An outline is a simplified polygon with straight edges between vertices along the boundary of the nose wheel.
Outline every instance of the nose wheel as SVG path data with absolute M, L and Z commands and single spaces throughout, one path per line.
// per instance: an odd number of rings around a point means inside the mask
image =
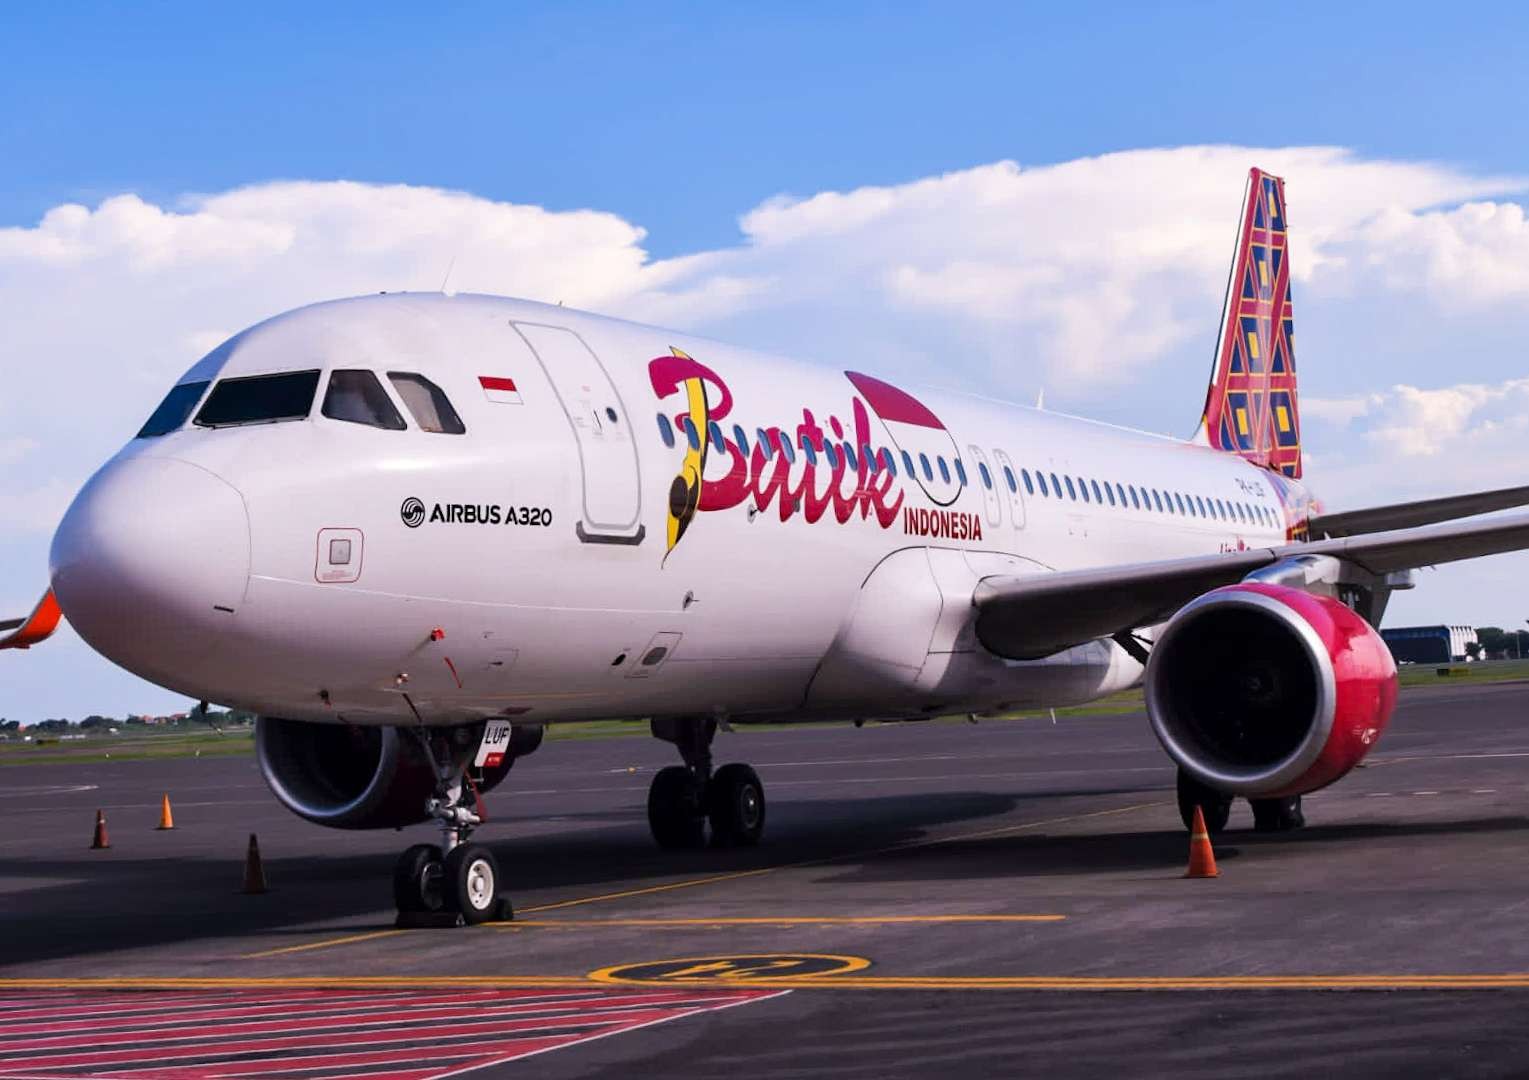
M 493 919 L 513 918 L 510 902 L 499 894 L 501 878 L 496 859 L 487 847 L 467 841 L 472 829 L 483 822 L 475 795 L 466 782 L 465 758 L 459 745 L 448 736 L 419 733 L 438 775 L 435 791 L 426 804 L 427 813 L 437 821 L 443 834 L 439 844 L 418 843 L 405 850 L 396 862 L 393 875 L 393 892 L 399 927 L 435 927 L 473 925 Z

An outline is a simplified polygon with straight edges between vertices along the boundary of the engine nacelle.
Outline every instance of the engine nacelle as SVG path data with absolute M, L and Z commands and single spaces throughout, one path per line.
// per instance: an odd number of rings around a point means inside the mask
M 1143 686 L 1153 729 L 1172 759 L 1199 781 L 1224 793 L 1261 798 L 1294 796 L 1314 791 L 1340 778 L 1360 762 L 1384 730 L 1394 708 L 1398 689 L 1396 665 L 1381 637 L 1361 617 L 1336 600 L 1277 585 L 1242 583 L 1208 592 L 1182 609 L 1163 630 L 1151 654 Z
M 392 828 L 427 820 L 425 805 L 435 788 L 435 774 L 428 757 L 417 738 L 396 728 L 315 723 L 262 716 L 256 723 L 256 755 L 263 777 L 280 802 L 298 816 L 327 827 L 355 829 Z M 516 758 L 533 752 L 541 742 L 541 726 L 513 726 L 509 750 L 500 766 L 485 771 L 478 790 L 488 791 L 504 779 Z M 464 731 L 459 741 L 468 751 L 477 745 L 482 726 L 474 725 Z

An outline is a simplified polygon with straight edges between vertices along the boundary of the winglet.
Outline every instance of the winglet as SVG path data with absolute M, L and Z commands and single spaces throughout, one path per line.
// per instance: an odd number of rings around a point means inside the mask
M 26 649 L 46 639 L 54 633 L 61 619 L 61 611 L 51 588 L 26 619 L 0 620 L 0 650 L 12 648 Z

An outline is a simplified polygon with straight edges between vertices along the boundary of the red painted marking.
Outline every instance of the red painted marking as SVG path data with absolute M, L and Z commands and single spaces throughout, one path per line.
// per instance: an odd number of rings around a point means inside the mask
M 517 392 L 517 387 L 513 379 L 505 377 L 479 376 L 480 386 L 486 390 L 494 390 L 512 392 Z
M 658 1023 L 774 996 L 760 991 L 573 988 L 568 990 L 356 991 L 319 990 L 190 994 L 114 991 L 28 995 L 24 1007 L 0 1013 L 0 1077 L 88 1080 L 111 1077 L 163 1080 L 207 1080 L 214 1077 L 262 1077 L 304 1070 L 304 1080 L 335 1080 L 352 1074 L 374 1080 L 430 1080 Z M 6 1022 L 19 1015 L 38 1016 L 40 1022 L 17 1025 Z
M 897 422 L 944 431 L 944 425 L 924 404 L 905 391 L 881 380 L 859 372 L 845 372 L 846 376 L 865 398 L 873 411 L 884 421 Z

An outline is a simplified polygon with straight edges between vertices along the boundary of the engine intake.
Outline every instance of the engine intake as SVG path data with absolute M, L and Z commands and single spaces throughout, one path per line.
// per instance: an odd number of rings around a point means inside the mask
M 353 829 L 394 828 L 426 821 L 425 803 L 435 788 L 435 771 L 417 739 L 395 728 L 325 724 L 262 716 L 255 731 L 256 753 L 262 775 L 280 802 L 298 816 L 327 827 Z M 533 752 L 540 743 L 540 727 L 514 726 L 509 751 L 498 768 L 485 770 L 479 791 L 487 791 L 503 780 L 516 758 Z M 463 744 L 475 746 L 482 727 L 475 725 Z
M 1396 668 L 1388 648 L 1369 624 L 1339 601 L 1282 586 L 1243 582 L 1207 593 L 1182 609 L 1159 636 L 1144 677 L 1146 701 L 1154 731 L 1172 759 L 1202 783 L 1229 794 L 1265 798 L 1305 794 L 1338 780 L 1360 762 L 1382 733 L 1394 708 L 1397 692 Z

